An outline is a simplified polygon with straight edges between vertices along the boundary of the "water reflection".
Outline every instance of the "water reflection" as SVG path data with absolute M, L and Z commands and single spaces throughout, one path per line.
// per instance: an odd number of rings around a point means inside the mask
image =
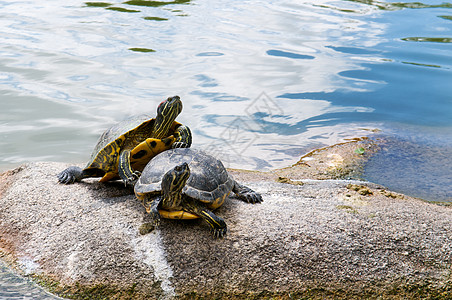
M 376 1 L 289 1 L 246 3 L 239 1 L 219 2 L 167 1 L 85 2 L 82 6 L 77 0 L 61 6 L 32 2 L 26 7 L 9 3 L 1 22 L 2 29 L 0 53 L 5 59 L 0 62 L 0 83 L 5 95 L 12 99 L 24 97 L 51 107 L 54 115 L 43 118 L 31 116 L 27 126 L 41 133 L 44 139 L 32 152 L 23 147 L 38 136 L 31 132 L 23 138 L 18 138 L 23 119 L 9 120 L 4 129 L 17 144 L 1 157 L 3 164 L 44 158 L 67 161 L 86 161 L 100 133 L 111 124 L 130 115 L 144 112 L 154 114 L 159 101 L 177 93 L 184 102 L 184 111 L 178 119 L 193 129 L 196 146 L 215 148 L 226 157 L 231 157 L 229 166 L 255 169 L 282 167 L 297 161 L 299 156 L 313 148 L 337 142 L 351 136 L 368 134 L 358 128 L 380 127 L 383 122 L 394 121 L 449 126 L 449 108 L 445 107 L 444 93 L 449 83 L 446 78 L 450 69 L 450 56 L 445 48 L 450 31 L 448 19 L 436 16 L 448 16 L 449 4 L 395 3 Z M 429 27 L 414 26 L 417 20 L 413 13 L 423 13 L 435 16 Z M 406 37 L 428 37 L 421 43 Z M 133 14 L 110 9 L 134 10 Z M 435 82 L 435 89 L 429 87 L 426 82 Z M 431 99 L 431 105 L 425 106 L 425 98 Z M 262 100 L 263 92 L 270 101 Z M 42 120 L 58 120 L 51 124 Z
M 277 50 L 268 50 L 266 53 L 271 56 L 288 57 L 286 58 L 297 59 L 313 59 L 316 57 L 309 55 L 304 55 L 290 52 Z
M 359 3 L 374 6 L 381 10 L 388 10 L 390 11 L 404 9 L 408 8 L 409 9 L 435 8 L 452 8 L 452 4 L 450 3 L 432 4 L 426 4 L 419 2 L 386 2 L 370 0 L 345 0 L 347 1 Z
M 144 17 L 145 20 L 158 21 L 167 21 L 170 19 L 158 17 Z
M 159 7 L 176 4 L 189 4 L 191 0 L 186 0 L 164 1 L 159 1 L 139 0 L 132 0 L 124 2 L 122 4 L 138 6 L 151 7 Z M 103 8 L 117 10 L 110 6 L 114 5 L 112 3 L 102 2 L 85 2 L 85 5 L 89 7 L 105 7 Z M 124 9 L 126 13 L 127 12 L 138 12 L 140 11 L 136 11 Z M 119 10 L 117 11 L 121 11 L 123 10 Z
M 432 37 L 408 37 L 406 38 L 402 38 L 403 41 L 407 41 L 422 42 L 426 42 L 443 43 L 450 43 L 452 42 L 452 38 Z
M 184 0 L 164 1 L 158 1 L 140 0 L 132 0 L 124 2 L 124 4 L 140 6 L 153 7 L 159 7 L 168 5 L 179 4 L 189 4 L 191 0 Z
M 112 5 L 111 3 L 101 2 L 85 2 L 85 4 L 89 7 L 108 7 Z
M 152 52 L 156 52 L 155 50 L 146 48 L 129 48 L 129 50 L 137 52 L 141 52 L 145 53 Z
M 120 12 L 135 13 L 141 12 L 139 10 L 125 9 L 127 8 L 117 7 L 107 7 L 106 9 Z
M 439 17 L 446 20 L 452 20 L 452 16 L 448 15 L 440 15 L 442 16 L 437 16 Z
M 46 292 L 40 288 L 30 281 L 17 275 L 12 273 L 1 261 L 0 264 L 0 299 L 15 300 L 52 300 L 63 299 L 52 295 Z

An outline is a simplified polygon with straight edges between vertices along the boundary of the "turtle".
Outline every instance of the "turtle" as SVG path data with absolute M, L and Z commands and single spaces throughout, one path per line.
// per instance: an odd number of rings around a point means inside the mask
M 76 166 L 72 166 L 64 170 L 57 175 L 59 183 L 69 184 L 90 177 L 102 177 L 99 181 L 104 182 L 120 178 L 127 184 L 133 185 L 136 181 L 149 160 L 160 152 L 176 147 L 190 147 L 192 141 L 190 128 L 175 121 L 182 109 L 182 103 L 179 96 L 174 96 L 162 101 L 157 108 L 157 115 L 155 119 L 147 115 L 134 116 L 112 126 L 101 135 L 91 155 L 91 158 L 83 170 Z
M 178 148 L 162 152 L 153 158 L 144 169 L 134 188 L 135 195 L 142 203 L 149 215 L 145 215 L 145 219 L 148 218 L 150 222 L 144 223 L 140 228 L 140 233 L 145 235 L 160 224 L 160 217 L 172 219 L 190 219 L 201 218 L 209 224 L 215 238 L 223 237 L 227 231 L 227 225 L 223 219 L 215 215 L 212 211 L 222 205 L 232 190 L 241 201 L 253 204 L 262 202 L 262 196 L 246 186 L 240 184 L 230 176 L 221 161 L 201 150 L 190 148 Z

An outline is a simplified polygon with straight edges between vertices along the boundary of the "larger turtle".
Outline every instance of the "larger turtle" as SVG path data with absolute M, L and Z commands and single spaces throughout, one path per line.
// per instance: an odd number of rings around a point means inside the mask
M 184 149 L 172 149 L 161 153 L 152 159 L 145 168 L 134 189 L 137 198 L 141 200 L 147 211 L 151 220 L 140 228 L 142 235 L 160 224 L 160 217 L 176 219 L 186 219 L 201 218 L 207 222 L 211 227 L 215 237 L 223 237 L 227 231 L 227 226 L 223 219 L 217 216 L 211 211 L 221 206 L 232 190 L 240 200 L 250 203 L 259 203 L 263 201 L 261 195 L 247 187 L 238 183 L 230 176 L 220 160 L 200 150 L 188 148 Z
M 131 184 L 135 183 L 143 169 L 150 159 L 159 153 L 166 150 L 177 147 L 190 147 L 191 143 L 191 133 L 189 128 L 175 121 L 182 109 L 182 102 L 178 96 L 173 96 L 164 101 L 158 106 L 156 119 L 146 115 L 134 116 L 111 127 L 104 132 L 99 139 L 92 153 L 91 158 L 84 169 L 74 166 L 67 168 L 58 175 L 58 179 L 60 183 L 69 184 L 90 177 L 102 177 L 100 181 L 103 182 L 120 178 L 127 184 Z

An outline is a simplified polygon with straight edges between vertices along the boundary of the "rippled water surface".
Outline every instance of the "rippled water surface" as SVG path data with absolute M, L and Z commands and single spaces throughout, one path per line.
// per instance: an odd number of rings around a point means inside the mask
M 366 176 L 377 182 L 393 184 L 392 188 L 407 192 L 416 191 L 430 200 L 447 200 L 451 191 L 452 92 L 452 3 L 439 1 L 424 2 L 295 0 L 277 1 L 199 1 L 193 0 L 157 1 L 139 0 L 103 2 L 49 1 L 0 1 L 0 171 L 32 161 L 86 162 L 100 134 L 111 124 L 134 114 L 143 113 L 155 114 L 158 103 L 167 97 L 177 94 L 183 99 L 184 109 L 178 120 L 191 128 L 194 135 L 194 146 L 204 148 L 220 157 L 227 166 L 263 170 L 290 165 L 309 150 L 338 142 L 350 137 L 368 135 L 371 129 L 378 129 L 388 142 L 386 149 L 373 159 Z M 442 186 L 441 193 L 434 193 Z
M 0 299 L 5 300 L 54 300 L 63 299 L 58 297 L 51 295 L 35 285 L 30 281 L 24 278 L 12 273 L 9 269 L 0 262 Z

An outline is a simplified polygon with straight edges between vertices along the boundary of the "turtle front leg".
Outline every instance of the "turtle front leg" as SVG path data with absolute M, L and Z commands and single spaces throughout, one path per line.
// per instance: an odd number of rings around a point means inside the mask
M 188 200 L 184 202 L 183 209 L 186 211 L 196 215 L 200 217 L 205 221 L 211 226 L 212 232 L 215 238 L 221 238 L 225 236 L 227 232 L 227 226 L 223 219 L 217 216 L 211 211 L 206 208 L 195 200 L 191 199 L 186 199 Z
M 71 184 L 75 182 L 80 182 L 83 178 L 88 177 L 80 167 L 75 166 L 71 166 L 59 173 L 57 176 L 59 182 L 65 184 Z
M 143 205 L 145 208 L 147 213 L 144 218 L 145 223 L 144 223 L 140 226 L 139 231 L 141 235 L 144 235 L 150 232 L 160 225 L 160 219 L 161 221 L 160 215 L 158 209 L 158 207 L 162 199 L 162 196 L 153 197 L 151 196 L 147 196 L 143 201 Z
M 135 171 L 131 168 L 130 159 L 130 150 L 125 150 L 120 153 L 118 165 L 118 172 L 120 177 L 124 182 L 126 186 L 129 185 L 135 185 L 135 184 L 141 175 L 141 172 L 137 171 Z
M 182 125 L 178 127 L 177 127 L 174 133 L 174 135 L 176 139 L 174 142 L 171 147 L 174 149 L 175 148 L 188 148 L 191 146 L 192 142 L 192 135 L 191 131 L 188 126 Z
M 236 194 L 238 198 L 245 202 L 253 204 L 260 203 L 263 201 L 261 195 L 253 190 L 249 188 L 234 181 L 234 185 L 232 191 Z

